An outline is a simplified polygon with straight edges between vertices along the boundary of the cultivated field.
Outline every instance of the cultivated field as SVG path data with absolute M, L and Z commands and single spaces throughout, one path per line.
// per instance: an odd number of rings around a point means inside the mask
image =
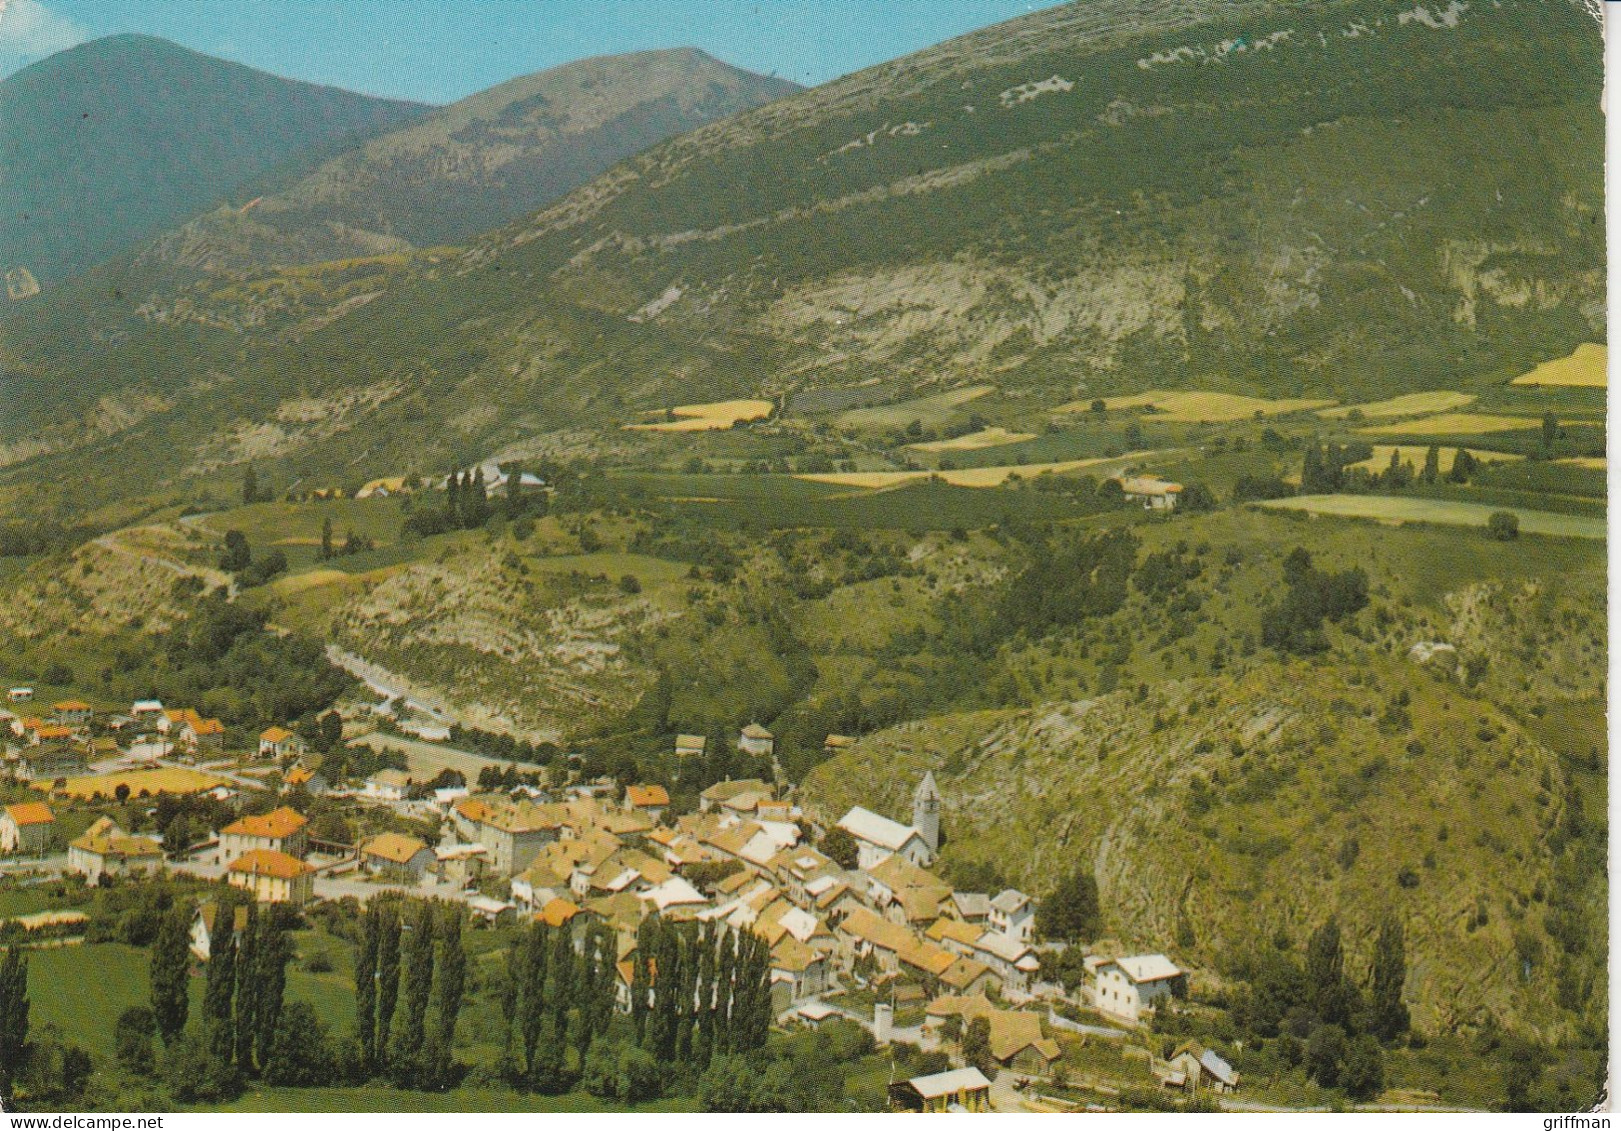
M 1263 416 L 1275 416 L 1334 405 L 1332 399 L 1270 399 L 1207 391 L 1151 391 L 1140 394 L 1103 398 L 1107 410 L 1149 408 L 1154 410 L 1154 419 L 1167 423 L 1223 423 Z M 1074 401 L 1058 407 L 1054 412 L 1069 413 L 1089 411 L 1092 401 Z
M 762 419 L 770 415 L 774 406 L 772 401 L 752 399 L 742 399 L 717 402 L 679 406 L 668 411 L 677 419 L 654 423 L 625 425 L 625 429 L 666 432 L 684 432 L 726 430 L 741 421 Z
M 1599 388 L 1607 388 L 1607 350 L 1605 346 L 1588 343 L 1580 345 L 1570 356 L 1545 362 L 1529 372 L 1513 379 L 1510 384 L 1524 386 L 1553 386 Z
M 1607 471 L 1607 457 L 1575 457 L 1567 459 L 1554 461 L 1560 464 L 1570 465 L 1589 470 Z
M 1606 536 L 1606 520 L 1601 517 L 1578 516 L 1523 509 L 1435 499 L 1345 495 L 1312 495 L 1268 501 L 1257 505 L 1273 509 L 1304 511 L 1311 514 L 1370 519 L 1397 524 L 1417 522 L 1459 526 L 1486 526 L 1490 515 L 1498 511 L 1508 511 L 1519 519 L 1521 533 L 1603 540 Z
M 1342 406 L 1319 410 L 1318 415 L 1330 419 L 1343 419 L 1356 411 L 1366 418 L 1380 418 L 1432 414 L 1461 408 L 1477 401 L 1477 395 L 1444 390 L 1401 395 L 1382 401 Z
M 1035 438 L 1035 433 L 1014 432 L 998 427 L 992 427 L 950 439 L 907 445 L 916 450 L 934 453 L 973 450 L 1026 441 Z
M 1042 464 L 1012 465 L 936 471 L 809 473 L 796 475 L 795 479 L 857 488 L 884 489 L 936 476 L 952 486 L 978 488 L 999 487 L 1014 475 L 1029 479 L 1047 473 L 1058 474 L 1101 465 L 1124 465 L 1153 453 L 1138 452 L 1119 457 L 1087 459 Z
M 223 779 L 198 771 L 181 768 L 159 768 L 67 778 L 58 787 L 47 781 L 36 783 L 35 788 L 69 796 L 77 800 L 114 797 L 120 786 L 127 786 L 131 797 L 155 797 L 161 794 L 184 795 L 196 794 L 226 783 Z
M 1381 434 L 1398 433 L 1410 435 L 1465 435 L 1527 430 L 1538 426 L 1538 421 L 1530 417 L 1452 412 L 1406 422 L 1370 426 L 1357 429 L 1359 434 Z
M 1348 466 L 1364 468 L 1373 471 L 1382 471 L 1388 467 L 1393 452 L 1399 452 L 1400 461 L 1411 463 L 1416 470 L 1422 470 L 1429 448 L 1419 445 L 1373 445 L 1373 457 Z M 1522 456 L 1480 449 L 1467 449 L 1479 463 L 1508 462 L 1522 460 Z M 1439 452 L 1439 469 L 1442 474 L 1450 473 L 1458 448 L 1441 446 Z
M 847 410 L 835 419 L 835 425 L 842 429 L 873 429 L 903 428 L 915 420 L 926 426 L 935 426 L 945 421 L 958 407 L 995 391 L 995 387 L 987 383 L 962 387 L 894 404 Z

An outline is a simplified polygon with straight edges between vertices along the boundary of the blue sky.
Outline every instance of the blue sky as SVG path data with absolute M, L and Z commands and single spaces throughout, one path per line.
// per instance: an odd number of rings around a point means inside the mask
M 77 42 L 126 31 L 161 36 L 193 49 L 291 77 L 382 95 L 439 103 L 453 100 L 515 76 L 591 55 L 685 45 L 695 46 L 728 63 L 811 85 L 1049 5 L 1053 0 L 0 0 L 0 77 Z

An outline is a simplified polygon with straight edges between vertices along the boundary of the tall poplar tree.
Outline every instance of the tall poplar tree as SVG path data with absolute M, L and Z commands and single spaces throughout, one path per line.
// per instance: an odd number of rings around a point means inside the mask
M 532 1087 L 538 1083 L 539 1048 L 546 1011 L 546 991 L 547 971 L 550 954 L 550 928 L 545 922 L 531 924 L 523 939 L 521 969 L 521 987 L 518 1004 L 519 1025 L 523 1048 L 525 1075 Z
M 369 1073 L 376 1061 L 377 964 L 382 934 L 381 907 L 374 902 L 367 910 L 362 936 L 355 963 L 356 1034 L 363 1070 Z
M 375 1048 L 379 1063 L 385 1064 L 390 1050 L 388 1042 L 398 999 L 401 931 L 401 924 L 398 907 L 386 904 L 382 910 L 377 962 L 377 1004 Z
M 450 904 L 445 907 L 439 934 L 438 967 L 434 998 L 434 1027 L 430 1043 L 433 1053 L 430 1063 L 433 1085 L 442 1088 L 451 1082 L 456 1027 L 466 989 L 466 958 L 463 940 L 461 912 L 458 905 Z
M 422 1075 L 426 1058 L 423 1056 L 427 1014 L 434 976 L 435 926 L 432 905 L 424 903 L 413 920 L 403 942 L 402 1002 L 391 1039 L 390 1062 L 396 1084 L 405 1087 L 413 1086 Z
M 27 992 L 27 961 L 19 947 L 7 947 L 0 958 L 0 1099 L 11 1099 L 17 1070 L 21 1065 L 29 1031 L 30 1005 Z
M 217 905 L 214 928 L 210 941 L 204 1002 L 204 1015 L 209 1046 L 216 1057 L 228 1063 L 232 1060 L 235 1052 L 233 1005 L 235 986 L 237 943 L 235 928 L 235 902 L 222 898 Z
M 1382 922 L 1376 940 L 1371 973 L 1372 1025 L 1375 1035 L 1386 1041 L 1394 1040 L 1410 1028 L 1410 1013 L 1403 1000 L 1406 973 L 1404 927 L 1399 919 L 1388 915 Z
M 255 1016 L 255 1043 L 259 1067 L 262 1071 L 269 1062 L 283 1008 L 287 964 L 291 957 L 286 928 L 287 910 L 281 905 L 272 905 L 259 920 L 260 941 L 257 946 L 257 996 Z
M 244 1072 L 252 1072 L 254 1065 L 254 1048 L 258 1030 L 259 993 L 262 986 L 259 947 L 262 941 L 256 903 L 249 903 L 246 908 L 244 928 L 239 937 L 235 964 L 234 1038 L 233 1059 Z
M 178 904 L 163 915 L 151 953 L 149 980 L 151 1006 L 160 1036 L 166 1046 L 172 1044 L 185 1029 L 189 1011 L 187 981 L 189 962 L 189 918 L 186 908 Z

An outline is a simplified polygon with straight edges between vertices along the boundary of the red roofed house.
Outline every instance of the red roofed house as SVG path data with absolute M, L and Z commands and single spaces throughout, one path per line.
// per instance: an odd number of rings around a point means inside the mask
M 289 806 L 283 806 L 267 814 L 243 817 L 220 830 L 220 862 L 228 865 L 246 854 L 257 851 L 270 851 L 302 859 L 307 853 L 307 819 Z
M 671 801 L 667 791 L 662 785 L 631 785 L 626 788 L 625 799 L 626 807 L 642 811 L 655 821 L 659 820 Z
M 306 745 L 298 735 L 280 726 L 271 726 L 259 735 L 258 753 L 260 757 L 281 760 L 299 756 L 306 752 Z
M 49 806 L 41 802 L 27 802 L 0 807 L 0 853 L 13 853 L 39 855 L 49 850 L 55 839 L 55 818 Z
M 228 882 L 251 893 L 258 902 L 285 903 L 300 907 L 312 897 L 314 868 L 301 860 L 281 852 L 261 849 L 250 852 L 234 860 L 227 869 Z

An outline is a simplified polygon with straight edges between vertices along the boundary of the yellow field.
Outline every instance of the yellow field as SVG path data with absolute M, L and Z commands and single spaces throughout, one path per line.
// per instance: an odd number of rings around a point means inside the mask
M 1392 451 L 1399 451 L 1401 461 L 1411 463 L 1416 471 L 1422 471 L 1428 449 L 1424 446 L 1412 445 L 1373 445 L 1374 456 L 1369 459 L 1348 466 L 1364 468 L 1373 471 L 1382 471 L 1388 468 Z M 1480 463 L 1516 461 L 1524 458 L 1518 455 L 1470 448 L 1471 455 Z M 1442 475 L 1449 473 L 1455 460 L 1457 448 L 1442 446 L 1439 453 L 1439 469 Z
M 227 783 L 223 779 L 197 771 L 181 768 L 159 768 L 68 778 L 60 788 L 47 781 L 35 783 L 34 788 L 79 800 L 90 800 L 97 797 L 112 798 L 120 785 L 128 785 L 130 797 L 156 796 L 160 794 L 186 795 L 198 793 Z
M 1326 418 L 1337 419 L 1346 418 L 1352 411 L 1359 411 L 1366 418 L 1376 418 L 1431 414 L 1461 408 L 1472 403 L 1477 399 L 1476 395 L 1442 390 L 1402 395 L 1383 401 L 1337 407 L 1318 411 L 1318 415 Z
M 682 432 L 730 429 L 736 422 L 766 418 L 770 415 L 774 407 L 772 401 L 744 399 L 674 407 L 669 412 L 679 419 L 649 424 L 630 424 L 622 427 L 632 430 Z
M 1523 430 L 1538 427 L 1539 422 L 1533 418 L 1469 413 L 1445 413 L 1423 419 L 1401 423 L 1370 426 L 1357 429 L 1359 434 L 1376 434 L 1396 432 L 1414 435 L 1461 435 Z
M 1011 432 L 999 427 L 993 427 L 950 439 L 907 445 L 917 450 L 927 452 L 942 452 L 972 450 L 1019 442 L 1035 438 L 1033 433 Z
M 846 473 L 809 473 L 795 475 L 797 479 L 851 487 L 875 489 L 891 488 L 910 482 L 923 480 L 936 475 L 949 484 L 962 487 L 981 488 L 1000 486 L 1015 475 L 1028 479 L 1050 472 L 1056 474 L 1104 464 L 1124 464 L 1153 453 L 1137 452 L 1118 457 L 1088 459 L 1051 463 L 1000 466 L 940 471 L 850 472 Z
M 1253 418 L 1257 415 L 1274 416 L 1335 405 L 1332 399 L 1284 399 L 1278 400 L 1204 391 L 1151 391 L 1142 394 L 1104 398 L 1106 409 L 1151 408 L 1156 410 L 1154 419 L 1169 423 L 1221 423 Z M 1073 413 L 1089 411 L 1091 402 L 1078 400 L 1058 407 L 1054 412 Z
M 1529 372 L 1513 379 L 1511 384 L 1525 386 L 1557 386 L 1603 388 L 1607 387 L 1607 350 L 1605 346 L 1588 343 L 1580 345 L 1570 356 L 1545 362 Z
M 1573 457 L 1553 462 L 1580 467 L 1589 470 L 1607 471 L 1607 457 Z

